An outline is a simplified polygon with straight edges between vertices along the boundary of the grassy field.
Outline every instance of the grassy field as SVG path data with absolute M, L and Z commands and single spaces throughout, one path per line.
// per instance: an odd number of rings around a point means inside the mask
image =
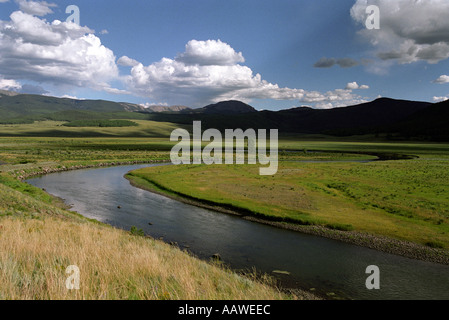
M 293 142 L 283 141 L 281 145 L 292 149 L 301 146 L 309 150 L 320 150 L 354 152 L 358 150 L 374 154 L 395 152 L 404 155 L 413 155 L 420 158 L 409 160 L 377 161 L 366 163 L 350 162 L 316 163 L 281 161 L 278 173 L 273 176 L 258 176 L 258 166 L 240 165 L 221 165 L 207 166 L 203 165 L 175 166 L 142 169 L 133 172 L 130 177 L 139 178 L 139 183 L 169 194 L 174 194 L 234 209 L 237 211 L 271 220 L 285 221 L 305 225 L 319 225 L 338 230 L 351 230 L 403 240 L 438 248 L 449 249 L 449 180 L 448 161 L 449 149 L 448 145 L 354 143 L 348 142 Z
M 69 137 L 130 137 L 134 138 L 143 137 L 169 137 L 172 131 L 177 128 L 189 128 L 189 126 L 184 126 L 177 124 L 168 123 L 143 120 L 131 120 L 138 126 L 126 127 L 93 127 L 89 126 L 83 127 L 71 127 L 63 126 L 69 122 L 63 121 L 37 121 L 31 124 L 6 124 L 0 125 L 0 136 L 11 137 L 11 136 L 24 137 Z

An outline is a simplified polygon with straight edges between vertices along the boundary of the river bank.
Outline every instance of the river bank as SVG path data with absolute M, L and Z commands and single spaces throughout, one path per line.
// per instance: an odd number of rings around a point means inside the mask
M 125 177 L 135 187 L 151 192 L 156 193 L 181 202 L 203 208 L 212 210 L 223 213 L 241 217 L 243 219 L 280 228 L 318 236 L 340 241 L 392 254 L 423 261 L 442 264 L 449 265 L 449 252 L 442 249 L 432 248 L 414 243 L 377 235 L 353 231 L 338 230 L 318 225 L 301 225 L 286 221 L 275 221 L 267 217 L 263 217 L 253 214 L 249 211 L 233 207 L 226 206 L 207 200 L 198 199 L 163 187 L 152 181 L 138 177 L 129 173 Z
M 122 161 L 106 162 L 102 162 L 95 164 L 79 165 L 67 166 L 69 167 L 59 165 L 57 166 L 46 166 L 37 168 L 33 168 L 27 171 L 22 169 L 13 170 L 12 174 L 19 180 L 22 181 L 33 177 L 40 176 L 53 173 L 63 172 L 75 170 L 79 170 L 97 168 L 108 167 L 129 165 L 142 164 L 168 163 L 170 163 L 170 160 L 162 161 L 154 161 L 151 160 L 147 161 Z

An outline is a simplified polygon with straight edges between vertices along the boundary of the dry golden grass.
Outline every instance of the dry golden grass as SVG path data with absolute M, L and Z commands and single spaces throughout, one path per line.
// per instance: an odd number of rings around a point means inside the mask
M 124 231 L 92 223 L 66 220 L 55 217 L 47 217 L 40 219 L 29 219 L 13 217 L 2 217 L 0 221 L 0 299 L 49 299 L 53 300 L 78 299 L 184 299 L 188 300 L 205 299 L 259 299 L 266 300 L 290 298 L 270 286 L 243 277 L 217 266 L 199 260 L 181 251 L 161 242 L 131 234 Z M 66 268 L 72 264 L 80 268 L 80 290 L 67 290 L 66 285 L 67 278 L 72 274 L 66 274 Z
M 265 282 L 241 276 L 220 266 L 200 260 L 177 248 L 153 239 L 134 235 L 129 232 L 91 221 L 62 208 L 57 200 L 44 197 L 42 191 L 31 186 L 27 189 L 20 183 L 14 187 L 24 189 L 25 194 L 0 183 L 0 299 L 25 300 L 31 299 L 42 300 L 53 300 L 80 299 L 93 300 L 104 299 L 111 300 L 140 299 L 213 300 L 217 299 L 228 300 L 260 299 L 267 300 L 297 298 L 296 296 L 286 295 L 274 288 L 267 278 Z M 80 269 L 80 290 L 70 290 L 66 289 L 66 282 L 71 273 L 66 274 L 66 268 L 74 264 Z M 5 179 L 6 183 L 11 183 L 11 179 Z

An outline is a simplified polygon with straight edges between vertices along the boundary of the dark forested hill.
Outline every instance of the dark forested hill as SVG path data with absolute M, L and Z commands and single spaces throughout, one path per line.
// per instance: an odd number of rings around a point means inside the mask
M 237 114 L 254 113 L 258 111 L 251 106 L 243 102 L 234 100 L 225 101 L 214 104 L 209 105 L 202 108 L 196 109 L 191 109 L 182 111 L 181 113 L 188 114 L 221 114 L 219 115 Z
M 253 109 L 242 109 L 241 113 L 228 112 L 227 106 L 229 102 L 220 102 L 220 109 L 216 109 L 213 114 L 206 109 L 210 106 L 200 109 L 196 109 L 196 114 L 176 114 L 170 115 L 158 114 L 155 119 L 184 124 L 188 124 L 195 120 L 201 120 L 203 129 L 212 128 L 223 130 L 227 128 L 240 128 L 244 129 L 253 128 L 272 128 L 284 133 L 327 134 L 341 136 L 363 134 L 394 133 L 406 136 L 415 135 L 424 138 L 431 133 L 431 137 L 442 129 L 449 127 L 449 118 L 444 115 L 448 112 L 445 103 L 440 104 L 383 98 L 371 102 L 347 107 L 322 110 L 306 107 L 302 107 L 278 111 L 257 111 Z M 233 110 L 231 106 L 228 110 Z

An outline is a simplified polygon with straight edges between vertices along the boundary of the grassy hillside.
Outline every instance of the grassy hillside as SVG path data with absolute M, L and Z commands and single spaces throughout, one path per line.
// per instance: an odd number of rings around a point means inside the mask
M 0 124 L 21 123 L 29 123 L 33 121 L 47 120 L 67 121 L 89 119 L 116 119 L 119 115 L 123 118 L 142 119 L 148 119 L 145 115 L 137 113 L 145 109 L 137 105 L 126 103 L 119 103 L 110 101 L 98 100 L 79 100 L 38 95 L 22 94 L 8 94 L 8 92 L 0 92 Z
M 100 112 L 119 112 L 126 111 L 126 109 L 133 110 L 143 110 L 135 106 L 133 109 L 131 104 L 124 104 L 102 100 L 79 100 L 38 95 L 23 94 L 19 95 L 1 95 L 0 104 L 0 114 L 1 118 L 9 118 L 30 115 L 45 115 L 59 111 L 72 110 L 80 110 Z
M 71 127 L 65 126 L 66 121 L 39 121 L 28 124 L 8 124 L 0 125 L 0 136 L 7 137 L 15 136 L 32 137 L 164 137 L 166 141 L 173 130 L 180 127 L 188 129 L 192 126 L 184 126 L 177 124 L 162 122 L 139 120 L 131 120 L 138 125 L 118 128 L 112 127 L 102 127 L 98 126 L 94 127 L 87 126 L 79 127 Z M 86 120 L 76 120 L 75 124 L 79 121 L 88 121 Z M 95 120 L 99 122 L 106 120 Z

